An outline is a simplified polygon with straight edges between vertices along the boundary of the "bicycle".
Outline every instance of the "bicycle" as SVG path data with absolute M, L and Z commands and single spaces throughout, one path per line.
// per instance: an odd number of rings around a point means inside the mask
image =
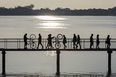
M 30 37 L 29 41 L 30 39 L 28 46 L 29 44 L 31 49 L 35 49 L 36 48 L 36 44 L 34 40 L 36 39 L 36 35 L 34 34 L 31 34 Z
M 58 34 L 56 38 L 55 36 L 55 44 L 56 42 L 55 46 L 58 50 L 61 46 L 61 45 L 59 40 L 61 40 L 63 39 L 63 35 L 62 34 Z

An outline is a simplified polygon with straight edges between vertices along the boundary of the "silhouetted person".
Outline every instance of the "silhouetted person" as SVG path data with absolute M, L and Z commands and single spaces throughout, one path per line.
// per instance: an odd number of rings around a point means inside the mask
M 93 34 L 91 34 L 90 39 L 90 49 L 92 49 L 93 43 Z
M 74 33 L 73 40 L 73 46 L 74 50 L 76 45 L 76 49 L 77 47 L 76 43 L 77 39 L 76 35 Z
M 63 35 L 63 40 L 64 50 L 67 46 L 65 45 L 67 42 L 65 35 Z
M 79 44 L 80 48 L 81 50 L 80 38 L 79 34 L 78 36 L 77 34 L 77 48 Z
M 111 45 L 110 40 L 111 40 L 110 35 L 108 35 L 105 43 L 107 44 L 107 48 L 110 48 Z
M 96 49 L 99 48 L 100 41 L 99 40 L 99 33 L 96 38 Z
M 24 38 L 24 49 L 27 49 L 27 41 L 28 37 L 27 39 L 27 33 L 25 33 Z
M 42 41 L 42 37 L 40 33 L 39 35 L 38 40 L 38 45 L 37 50 L 39 47 L 39 43 L 42 47 L 43 50 L 43 46 L 41 42 Z
M 51 37 L 51 34 L 49 34 L 47 39 L 48 41 L 48 43 L 46 49 L 48 47 L 49 50 L 49 47 L 53 48 L 52 45 L 52 39 L 55 37 Z

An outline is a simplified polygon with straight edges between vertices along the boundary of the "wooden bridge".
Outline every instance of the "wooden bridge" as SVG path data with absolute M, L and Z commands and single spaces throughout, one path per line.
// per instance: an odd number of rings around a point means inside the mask
M 74 46 L 72 39 L 73 40 L 72 38 L 68 38 L 66 39 L 67 41 L 66 46 L 68 47 L 64 47 L 63 42 L 62 44 L 63 40 L 64 39 L 60 39 L 59 40 L 60 36 L 58 36 L 52 40 L 52 46 L 54 47 L 48 48 L 47 45 L 48 41 L 47 38 L 42 38 L 42 42 L 43 48 L 40 44 L 39 48 L 37 48 L 38 44 L 38 39 L 34 37 L 35 38 L 31 37 L 33 38 L 28 38 L 27 43 L 28 41 L 27 49 L 24 48 L 24 42 L 23 38 L 0 38 L 0 51 L 2 51 L 2 75 L 5 75 L 6 74 L 5 67 L 5 55 L 7 50 L 8 52 L 11 51 L 57 51 L 56 54 L 57 54 L 56 61 L 56 75 L 58 75 L 59 77 L 60 73 L 60 51 L 106 51 L 108 54 L 108 76 L 112 75 L 111 74 L 111 53 L 114 51 L 116 51 L 116 39 L 112 38 L 114 39 L 111 39 L 111 47 L 109 48 L 108 49 L 105 43 L 105 38 L 101 38 L 100 41 L 99 47 L 101 48 L 96 48 L 96 39 L 93 39 L 94 44 L 93 45 L 91 50 L 90 45 L 90 39 L 88 38 L 82 38 L 80 39 L 80 43 L 81 47 L 78 46 L 77 48 L 75 47 Z

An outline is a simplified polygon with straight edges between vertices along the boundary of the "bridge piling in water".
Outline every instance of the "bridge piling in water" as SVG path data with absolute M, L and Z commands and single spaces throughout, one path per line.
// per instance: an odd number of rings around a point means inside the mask
M 56 66 L 57 64 L 56 69 L 57 69 L 56 72 L 57 70 L 56 75 L 59 76 L 60 74 L 60 50 L 58 48 L 56 51 L 57 57 Z
M 116 49 L 75 49 L 71 50 L 67 49 L 49 49 L 50 51 L 55 50 L 56 50 L 56 75 L 59 76 L 60 76 L 60 55 L 61 51 L 60 53 L 61 50 L 66 51 L 98 51 L 102 50 L 103 51 L 107 51 L 108 55 L 108 71 L 107 75 L 110 76 L 111 74 L 111 53 L 112 55 L 113 51 L 116 51 Z M 6 51 L 48 51 L 48 49 L 0 49 L 2 52 L 1 51 L 2 57 L 2 75 L 5 75 L 6 73 L 5 64 L 6 66 L 6 60 L 5 62 L 6 55 Z
M 110 50 L 107 51 L 108 55 L 108 75 L 111 75 L 111 57 L 112 51 Z
M 2 54 L 2 75 L 5 75 L 6 74 L 5 69 L 5 55 L 6 53 L 3 49 Z

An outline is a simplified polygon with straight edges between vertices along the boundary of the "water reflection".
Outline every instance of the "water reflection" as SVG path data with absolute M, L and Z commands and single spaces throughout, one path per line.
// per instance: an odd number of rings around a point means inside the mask
M 55 16 L 37 16 L 35 17 L 41 20 L 65 20 L 65 18 L 63 18 Z
M 45 53 L 46 55 L 55 56 L 56 55 L 56 51 L 46 51 Z
M 51 30 L 56 29 L 66 29 L 67 27 L 66 26 L 68 25 L 65 24 L 66 20 L 67 19 L 59 16 L 35 16 L 35 17 L 38 21 L 36 24 L 38 29 L 39 28 L 50 30 L 53 29 Z M 49 56 L 55 56 L 56 55 L 56 51 L 46 51 L 45 54 Z
M 38 25 L 37 28 L 43 28 L 47 29 L 45 28 L 50 29 L 50 28 L 52 29 L 55 28 L 53 29 L 58 29 L 56 28 L 60 29 L 58 28 L 62 29 L 66 28 L 66 24 L 64 24 L 64 23 L 66 19 L 66 18 L 54 16 L 36 16 L 36 17 L 39 21 L 40 22 L 36 25 Z

